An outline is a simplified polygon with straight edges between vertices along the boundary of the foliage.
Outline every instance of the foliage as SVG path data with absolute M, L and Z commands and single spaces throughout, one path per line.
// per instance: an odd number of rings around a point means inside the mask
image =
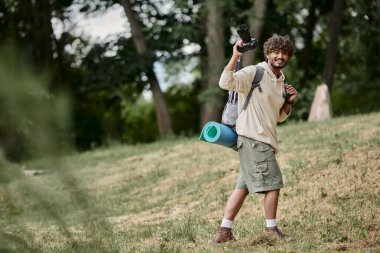
M 170 113 L 173 119 L 173 127 L 175 135 L 181 135 L 192 136 L 195 132 L 198 127 L 199 119 L 199 114 L 200 106 L 197 97 L 198 92 L 199 88 L 195 85 L 184 85 L 180 86 L 174 85 L 176 86 L 172 86 L 167 90 L 166 95 L 168 103 L 170 109 Z
M 124 108 L 123 101 L 128 101 L 129 107 L 135 103 L 146 86 L 146 76 L 141 73 L 146 59 L 137 56 L 133 49 L 133 46 L 130 39 L 122 39 L 101 44 L 94 45 L 82 61 L 81 75 L 84 80 L 76 86 L 72 88 L 75 98 L 75 114 L 76 130 L 75 130 L 77 146 L 81 149 L 86 149 L 104 145 L 108 143 L 126 141 L 129 143 L 134 143 L 142 136 L 132 135 L 129 128 L 124 128 L 123 124 L 128 123 L 133 125 L 132 129 L 138 128 L 137 122 L 130 119 L 125 122 L 123 118 L 126 112 Z M 154 140 L 151 136 L 146 138 L 142 138 L 141 141 Z M 126 138 L 122 137 L 128 133 L 131 135 Z M 154 133 L 153 137 L 155 137 L 156 130 Z M 125 133 L 123 129 L 127 129 Z
M 95 44 L 91 49 L 83 60 L 82 65 L 84 80 L 82 86 L 79 90 L 84 93 L 99 90 L 112 91 L 119 87 L 123 87 L 125 91 L 125 95 L 133 99 L 139 96 L 142 91 L 147 84 L 146 79 L 144 79 L 142 73 L 146 63 L 153 60 L 151 55 L 147 55 L 146 57 L 139 57 L 134 51 L 131 39 L 119 38 L 119 40 L 107 42 L 103 44 Z
M 126 100 L 121 101 L 122 112 L 121 110 L 122 126 L 123 124 L 122 130 L 123 136 L 122 141 L 129 144 L 141 143 L 154 141 L 158 139 L 158 134 L 155 120 L 154 107 L 152 102 L 143 98 L 141 98 L 134 103 L 131 103 Z M 199 121 L 198 117 L 199 105 L 196 94 L 197 94 L 197 89 L 192 86 L 188 85 L 186 86 L 173 86 L 168 89 L 166 93 L 166 98 L 170 109 L 170 113 L 173 119 L 173 127 L 175 135 L 188 136 L 193 135 Z
M 70 135 L 71 128 L 69 99 L 62 93 L 52 93 L 47 89 L 48 77 L 31 71 L 30 67 L 20 55 L 12 47 L 7 47 L 0 50 L 0 116 L 1 114 L 0 127 L 1 145 L 4 150 L 6 157 L 11 160 L 17 160 L 36 157 L 56 155 L 66 151 L 71 142 Z
M 85 150 L 105 145 L 120 140 L 122 125 L 120 124 L 121 120 L 120 109 L 120 96 L 117 89 L 114 93 L 100 91 L 87 94 L 79 94 L 75 103 L 74 117 L 75 121 L 75 137 L 76 145 L 79 150 Z
M 378 29 L 380 22 L 380 12 L 374 0 L 364 5 L 360 5 L 354 1 L 348 1 L 347 3 L 342 33 L 344 40 L 340 42 L 341 47 L 339 64 L 337 68 L 336 78 L 337 86 L 332 95 L 334 107 L 334 111 L 337 115 L 368 112 L 375 111 L 380 109 L 380 102 L 377 98 L 380 91 L 379 85 L 380 81 L 380 71 L 378 67 L 379 61 L 378 57 L 373 57 L 373 52 L 380 51 L 380 29 Z
M 61 90 L 67 91 L 71 94 L 72 107 L 73 131 L 71 135 L 79 150 L 84 150 L 114 142 L 123 142 L 132 143 L 156 140 L 156 130 L 149 129 L 158 125 L 152 122 L 152 105 L 136 103 L 143 93 L 149 86 L 147 65 L 158 62 L 163 65 L 171 77 L 167 81 L 171 87 L 166 92 L 165 97 L 168 101 L 175 134 L 188 134 L 199 132 L 200 109 L 199 104 L 207 100 L 213 99 L 214 90 L 203 91 L 204 83 L 210 72 L 207 68 L 207 53 L 205 44 L 206 30 L 205 22 L 207 13 L 204 1 L 189 1 L 181 0 L 165 1 L 157 0 L 131 1 L 140 21 L 144 25 L 143 36 L 152 52 L 141 57 L 137 55 L 129 33 L 111 37 L 107 40 L 96 44 L 92 44 L 72 32 L 69 27 L 70 6 L 76 4 L 86 16 L 100 15 L 110 8 L 121 7 L 117 0 L 75 1 L 70 0 L 58 1 L 31 1 L 9 0 L 0 2 L 0 42 L 3 46 L 6 42 L 17 45 L 20 57 L 28 60 L 36 73 L 48 73 L 48 91 L 53 97 Z M 333 90 L 331 92 L 334 115 L 369 112 L 380 110 L 379 93 L 379 57 L 373 57 L 373 52 L 380 51 L 380 12 L 376 1 L 372 0 L 365 4 L 353 0 L 345 1 L 344 15 L 341 28 Z M 301 84 L 304 69 L 303 62 L 305 51 L 305 37 L 308 31 L 307 20 L 311 1 L 285 1 L 270 0 L 267 7 L 262 38 L 256 51 L 256 62 L 263 60 L 262 49 L 263 42 L 274 33 L 290 35 L 297 45 L 296 53 L 284 70 L 288 82 L 299 89 L 299 95 L 292 112 L 292 120 L 301 121 L 307 119 L 316 86 L 323 82 L 322 74 L 329 35 L 328 32 L 332 1 L 315 1 L 317 19 L 313 34 L 307 80 Z M 224 20 L 222 24 L 226 40 L 223 49 L 227 58 L 221 65 L 225 65 L 231 54 L 232 44 L 237 37 L 236 28 L 239 24 L 247 23 L 252 15 L 252 1 L 246 0 L 217 2 L 223 9 Z M 54 34 L 51 19 L 56 19 L 67 25 L 60 37 Z M 182 81 L 177 81 L 182 74 L 181 68 L 195 77 L 184 85 Z M 146 123 L 149 130 L 141 137 L 137 131 L 141 125 Z M 19 145 L 17 153 L 24 149 L 24 141 L 19 135 Z M 145 118 L 133 113 L 135 110 L 148 113 Z
M 122 140 L 129 144 L 134 144 L 138 143 L 151 142 L 156 140 L 158 135 L 157 127 L 156 123 L 155 118 L 154 106 L 152 102 L 141 99 L 138 103 L 133 104 L 126 101 L 122 101 L 122 106 L 121 117 L 123 121 L 123 133 Z

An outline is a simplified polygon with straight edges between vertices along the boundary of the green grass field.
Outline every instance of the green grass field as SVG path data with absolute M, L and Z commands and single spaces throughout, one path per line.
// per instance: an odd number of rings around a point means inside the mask
M 271 241 L 263 236 L 265 221 L 263 215 L 261 195 L 248 196 L 235 222 L 234 231 L 237 241 L 221 245 L 213 245 L 212 241 L 222 218 L 224 205 L 234 187 L 239 168 L 237 152 L 218 146 L 201 142 L 196 138 L 182 139 L 135 146 L 117 146 L 107 149 L 102 149 L 53 160 L 41 160 L 23 164 L 1 163 L 0 188 L 0 252 L 212 252 L 380 252 L 380 112 L 368 115 L 344 117 L 321 123 L 294 123 L 280 126 L 278 130 L 280 149 L 278 160 L 284 176 L 285 186 L 281 193 L 278 215 L 278 221 L 283 231 L 293 237 L 292 241 Z M 42 175 L 25 176 L 23 170 L 44 170 Z

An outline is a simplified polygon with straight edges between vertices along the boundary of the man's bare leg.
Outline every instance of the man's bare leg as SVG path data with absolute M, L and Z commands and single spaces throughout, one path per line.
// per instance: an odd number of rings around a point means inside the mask
M 230 241 L 235 239 L 232 233 L 232 228 L 231 230 L 232 223 L 239 211 L 245 199 L 248 194 L 249 193 L 247 189 L 235 189 L 230 196 L 226 204 L 224 218 L 223 218 L 221 226 L 218 231 L 215 239 L 215 243 L 222 243 Z
M 267 227 L 266 228 L 266 234 L 271 237 L 278 239 L 284 237 L 284 235 L 280 229 L 278 228 L 276 220 L 277 209 L 279 196 L 279 190 L 274 190 L 270 191 L 265 194 L 264 203 L 264 209 Z
M 227 202 L 225 209 L 224 218 L 229 220 L 232 221 L 234 220 L 240 209 L 247 195 L 249 194 L 248 189 L 235 189 L 230 196 Z
M 265 194 L 264 202 L 264 206 L 265 218 L 268 219 L 276 219 L 277 210 L 279 195 L 279 190 L 273 190 L 271 191 L 270 191 Z

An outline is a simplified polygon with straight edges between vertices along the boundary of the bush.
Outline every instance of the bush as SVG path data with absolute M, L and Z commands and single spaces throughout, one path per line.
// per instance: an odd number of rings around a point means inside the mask
M 123 124 L 122 131 L 122 141 L 131 144 L 151 142 L 157 139 L 158 135 L 158 128 L 156 120 L 155 111 L 154 105 L 152 101 L 141 99 L 136 104 L 128 103 L 128 101 L 122 101 L 122 107 L 121 116 Z

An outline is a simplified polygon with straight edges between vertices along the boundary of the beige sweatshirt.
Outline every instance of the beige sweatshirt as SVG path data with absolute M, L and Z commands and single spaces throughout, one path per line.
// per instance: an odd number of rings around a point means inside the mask
M 262 62 L 257 65 L 264 67 L 266 70 L 260 83 L 262 91 L 261 93 L 258 88 L 255 88 L 247 107 L 246 110 L 242 110 L 243 105 L 251 87 L 252 82 L 256 72 L 256 67 L 252 65 L 246 67 L 235 73 L 232 71 L 223 71 L 218 85 L 223 89 L 230 90 L 234 90 L 238 92 L 238 109 L 239 115 L 236 124 L 236 128 L 237 134 L 269 144 L 274 148 L 276 153 L 278 152 L 278 144 L 276 128 L 277 122 L 283 122 L 289 115 L 281 110 L 285 100 L 283 96 L 284 88 L 284 76 L 282 72 L 280 78 L 276 78 L 276 77 L 266 62 Z

